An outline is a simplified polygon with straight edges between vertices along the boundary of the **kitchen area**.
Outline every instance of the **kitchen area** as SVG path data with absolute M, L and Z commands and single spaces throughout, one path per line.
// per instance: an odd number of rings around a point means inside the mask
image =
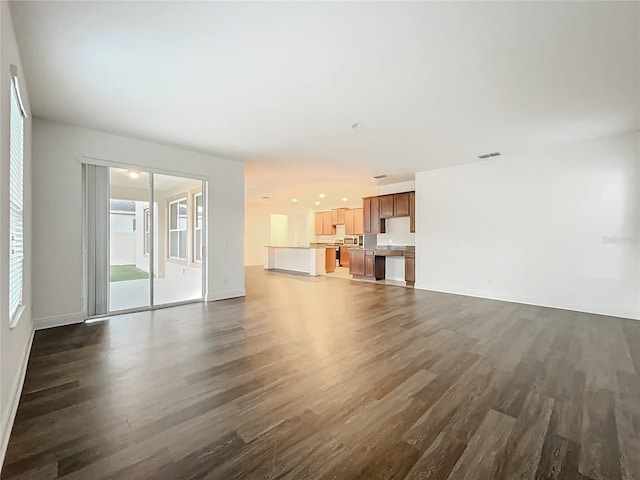
M 382 283 L 391 285 L 412 287 L 415 282 L 415 190 L 367 197 L 362 199 L 362 208 L 338 208 L 313 212 L 313 233 L 308 246 L 286 247 L 265 246 L 265 269 L 287 270 L 312 275 L 324 275 L 353 280 Z

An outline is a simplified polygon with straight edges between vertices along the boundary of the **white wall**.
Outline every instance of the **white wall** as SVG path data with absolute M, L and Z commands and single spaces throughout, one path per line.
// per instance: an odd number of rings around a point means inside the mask
M 410 232 L 410 217 L 399 217 L 397 218 L 389 218 L 385 220 L 386 233 L 377 234 L 377 245 L 415 245 L 415 233 Z
M 571 145 L 534 154 L 514 156 L 508 154 L 496 159 L 416 174 L 416 288 L 434 290 L 634 318 L 640 318 L 639 227 L 639 163 L 640 137 L 636 134 Z
M 32 314 L 32 293 L 31 289 L 32 273 L 32 232 L 31 143 L 32 125 L 29 100 L 26 84 L 13 29 L 11 15 L 8 2 L 1 0 L 0 5 L 0 177 L 0 210 L 0 307 L 0 369 L 1 373 L 0 390 L 0 442 L 0 464 L 3 460 L 21 390 L 33 333 Z M 25 309 L 17 324 L 11 328 L 8 316 L 9 222 L 9 195 L 7 179 L 9 175 L 9 145 L 10 91 L 11 87 L 10 64 L 17 65 L 22 98 L 29 117 L 24 122 L 24 235 L 25 249 L 23 304 Z
M 124 233 L 113 232 L 115 233 L 110 233 L 110 265 L 136 265 L 136 232 Z
M 306 221 L 307 215 L 302 207 L 280 207 L 247 202 L 245 213 L 245 266 L 265 265 L 264 247 L 271 244 L 271 214 L 286 215 L 288 220 L 287 233 L 287 246 L 308 246 L 308 240 L 306 234 Z
M 377 191 L 376 195 L 382 195 L 407 192 L 415 190 L 416 183 L 415 179 L 410 181 L 408 181 L 390 184 L 382 185 L 377 186 Z
M 131 165 L 140 169 L 153 168 L 190 175 L 205 176 L 209 183 L 208 211 L 208 277 L 207 300 L 244 295 L 244 254 L 243 250 L 244 228 L 244 175 L 242 163 L 161 145 L 42 120 L 36 119 L 33 126 L 34 242 L 34 298 L 33 315 L 36 322 L 43 324 L 77 321 L 81 319 L 83 310 L 81 201 L 81 157 L 89 157 Z

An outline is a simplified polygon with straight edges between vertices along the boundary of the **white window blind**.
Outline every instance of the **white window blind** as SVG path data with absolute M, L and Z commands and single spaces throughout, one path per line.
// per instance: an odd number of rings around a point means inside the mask
M 17 68 L 11 64 L 12 83 L 11 88 L 10 123 L 10 173 L 9 177 L 10 215 L 10 253 L 9 276 L 9 319 L 13 320 L 23 300 L 24 241 L 23 230 L 24 217 L 23 213 L 24 199 L 23 165 L 24 155 L 24 118 L 25 114 L 20 97 L 17 75 Z

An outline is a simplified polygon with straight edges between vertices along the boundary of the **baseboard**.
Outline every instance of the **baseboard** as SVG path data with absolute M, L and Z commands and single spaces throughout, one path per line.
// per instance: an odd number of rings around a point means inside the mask
M 416 283 L 414 289 L 457 295 L 500 301 L 519 304 L 536 306 L 577 312 L 598 315 L 621 318 L 631 320 L 640 320 L 637 312 L 633 312 L 621 309 L 605 309 L 580 305 L 557 305 L 532 301 L 525 299 L 516 299 L 492 296 L 476 292 L 464 291 L 459 291 L 427 285 L 419 285 Z
M 208 302 L 228 299 L 242 297 L 246 296 L 246 292 L 245 289 L 240 289 L 236 290 L 231 290 L 218 292 L 214 292 L 208 295 L 206 301 Z
M 22 361 L 19 374 L 16 379 L 16 381 L 12 388 L 11 395 L 9 399 L 9 406 L 10 406 L 6 420 L 2 426 L 2 433 L 0 448 L 0 469 L 3 465 L 10 436 L 17 411 L 26 374 L 28 362 L 32 346 L 35 331 L 33 328 Z
M 36 330 L 46 329 L 61 326 L 80 323 L 84 322 L 84 316 L 83 312 L 77 312 L 77 313 L 62 315 L 55 316 L 38 319 L 33 320 L 34 328 Z

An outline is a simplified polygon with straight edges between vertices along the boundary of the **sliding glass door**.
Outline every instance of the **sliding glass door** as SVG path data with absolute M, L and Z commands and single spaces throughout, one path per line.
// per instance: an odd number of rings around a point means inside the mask
M 154 199 L 158 214 L 154 229 L 154 236 L 157 240 L 157 266 L 153 288 L 153 304 L 158 305 L 202 299 L 203 287 L 202 258 L 203 254 L 202 231 L 204 219 L 203 186 L 200 180 L 163 175 L 153 175 Z
M 149 173 L 110 168 L 109 231 L 109 312 L 118 311 L 150 306 L 150 239 L 146 231 L 150 225 L 150 182 Z
M 197 179 L 119 168 L 85 165 L 85 267 L 87 316 L 98 316 L 112 313 L 140 310 L 203 299 L 205 251 L 205 211 L 206 183 Z

